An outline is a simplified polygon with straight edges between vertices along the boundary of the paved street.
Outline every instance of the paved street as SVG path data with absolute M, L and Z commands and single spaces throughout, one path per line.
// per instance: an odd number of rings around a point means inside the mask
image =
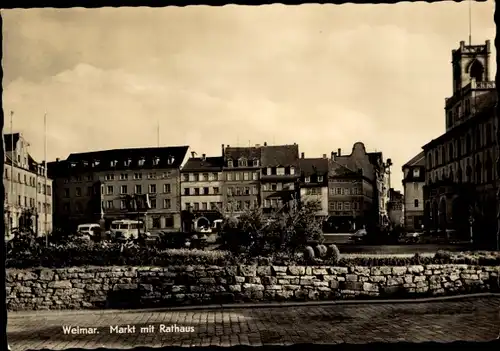
M 461 340 L 466 341 L 487 341 L 496 338 L 500 331 L 500 298 L 491 297 L 462 300 L 405 304 L 369 304 L 268 308 L 184 311 L 105 311 L 8 313 L 8 338 L 13 350 L 41 349 L 90 348 L 130 348 L 138 346 L 216 346 L 288 344 L 309 342 L 322 343 L 363 343 L 384 341 L 389 342 L 405 341 L 414 342 L 433 341 L 444 342 Z M 95 334 L 64 334 L 63 325 L 84 328 L 94 328 Z M 172 325 L 186 330 L 175 329 Z

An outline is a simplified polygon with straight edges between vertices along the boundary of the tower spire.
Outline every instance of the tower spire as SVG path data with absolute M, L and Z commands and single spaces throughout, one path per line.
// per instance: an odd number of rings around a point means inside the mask
M 469 29 L 469 46 L 472 45 L 471 35 L 472 29 L 472 0 L 469 0 L 468 3 L 469 7 L 468 11 Z

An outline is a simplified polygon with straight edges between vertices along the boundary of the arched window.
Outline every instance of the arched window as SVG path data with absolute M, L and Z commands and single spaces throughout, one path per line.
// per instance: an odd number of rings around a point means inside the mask
M 467 117 L 470 113 L 470 100 L 468 99 L 466 100 L 465 101 L 465 114 Z
M 475 138 L 475 147 L 476 149 L 480 149 L 481 147 L 481 137 L 480 128 L 478 128 L 476 129 Z
M 434 152 L 434 167 L 436 167 L 439 163 L 438 156 L 438 152 L 436 149 Z
M 476 183 L 480 184 L 481 182 L 482 184 L 482 166 L 481 162 L 479 158 L 477 158 L 476 161 L 475 167 L 476 179 Z
M 432 162 L 432 157 L 430 151 L 427 155 L 427 166 L 428 168 L 432 168 L 433 167 Z
M 451 161 L 454 159 L 454 149 L 453 142 L 451 142 L 448 147 L 448 160 Z
M 472 167 L 469 165 L 467 165 L 466 172 L 466 180 L 467 182 L 471 182 L 472 178 Z
M 463 179 L 462 178 L 462 171 L 459 165 L 459 169 L 458 167 L 456 177 L 458 183 L 461 183 Z
M 449 111 L 447 114 L 447 126 L 449 129 L 452 125 L 453 123 L 453 115 L 452 111 Z
M 456 155 L 457 153 L 457 158 L 460 158 L 462 154 L 462 139 L 460 138 L 458 138 L 457 143 L 457 150 Z
M 471 78 L 475 78 L 476 82 L 480 82 L 483 81 L 483 77 L 484 69 L 483 65 L 478 60 L 474 60 L 469 69 L 469 73 Z
M 467 150 L 465 150 L 468 155 L 471 151 L 471 146 L 472 148 L 471 142 L 471 138 L 470 134 L 467 134 L 466 138 L 466 142 L 465 149 Z
M 488 145 L 490 145 L 492 141 L 492 127 L 490 123 L 487 123 L 485 129 L 485 143 Z
M 485 166 L 486 168 L 486 182 L 490 183 L 491 182 L 493 181 L 494 168 L 490 153 L 488 152 Z

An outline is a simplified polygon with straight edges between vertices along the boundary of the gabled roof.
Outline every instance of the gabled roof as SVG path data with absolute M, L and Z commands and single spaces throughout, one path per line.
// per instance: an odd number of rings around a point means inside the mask
M 227 159 L 237 160 L 241 158 L 245 158 L 248 160 L 252 159 L 256 159 L 260 160 L 261 156 L 261 151 L 260 147 L 229 147 L 229 146 L 224 149 L 224 155 L 227 161 Z
M 13 151 L 12 148 L 12 142 L 15 148 L 20 138 L 20 133 L 14 133 L 12 134 L 4 134 L 5 148 L 5 152 L 9 152 Z
M 299 165 L 299 154 L 298 145 L 294 144 L 295 145 L 284 145 L 262 146 L 261 149 L 261 162 L 263 167 L 287 167 L 291 166 L 298 167 Z
M 217 157 L 206 157 L 205 159 L 201 158 L 189 158 L 185 165 L 184 165 L 181 172 L 196 171 L 221 171 L 224 163 L 224 159 L 221 155 Z
M 323 175 L 328 173 L 328 158 L 300 158 L 299 161 L 299 165 L 302 175 L 307 177 L 315 174 L 319 175 Z
M 419 166 L 425 166 L 425 155 L 424 151 L 422 151 L 417 155 L 413 157 L 413 158 L 403 165 L 403 168 Z

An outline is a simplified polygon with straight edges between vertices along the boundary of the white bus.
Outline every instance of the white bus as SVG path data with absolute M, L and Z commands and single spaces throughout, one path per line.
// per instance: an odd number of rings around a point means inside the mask
M 114 220 L 111 225 L 111 239 L 115 240 L 118 239 L 138 239 L 139 233 L 139 228 L 143 233 L 143 222 L 135 220 Z

